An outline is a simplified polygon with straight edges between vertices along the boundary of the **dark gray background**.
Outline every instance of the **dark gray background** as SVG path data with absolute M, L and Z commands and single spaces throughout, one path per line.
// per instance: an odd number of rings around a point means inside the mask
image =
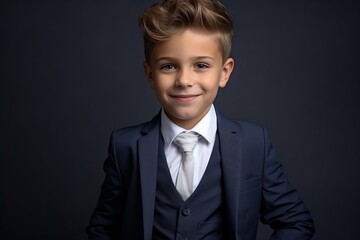
M 0 156 L 0 238 L 5 240 L 20 239 L 86 239 L 84 229 L 96 203 L 103 176 L 102 165 L 107 153 L 108 140 L 112 129 L 149 120 L 160 109 L 142 73 L 143 54 L 141 33 L 137 25 L 137 16 L 154 1 L 108 1 L 4 1 L 0 3 L 1 24 L 0 53 L 0 104 L 1 109 Z M 216 105 L 228 117 L 263 123 L 269 130 L 279 158 L 292 184 L 298 188 L 313 216 L 317 227 L 316 240 L 356 239 L 359 235 L 360 196 L 359 191 L 359 133 L 359 6 L 358 1 L 342 0 L 265 1 L 228 1 L 224 1 L 234 19 L 236 35 L 233 46 L 236 68 L 228 87 L 220 92 Z M 269 235 L 268 227 L 260 227 L 259 240 Z

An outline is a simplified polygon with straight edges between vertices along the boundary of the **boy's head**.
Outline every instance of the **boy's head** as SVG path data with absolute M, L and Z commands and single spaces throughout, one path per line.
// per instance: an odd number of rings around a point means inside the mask
M 145 73 L 150 85 L 154 90 L 167 116 L 176 124 L 186 129 L 191 129 L 207 114 L 217 94 L 218 89 L 226 86 L 234 66 L 234 60 L 229 57 L 231 45 L 232 29 L 232 23 L 223 6 L 217 0 L 168 0 L 160 4 L 155 5 L 144 12 L 140 20 L 144 30 L 145 50 L 146 60 L 144 64 Z
M 144 42 L 145 58 L 147 63 L 150 63 L 150 59 L 153 48 L 155 44 L 168 40 L 175 34 L 188 28 L 192 28 L 205 31 L 212 33 L 218 33 L 218 42 L 222 57 L 224 62 L 230 55 L 233 32 L 233 26 L 232 21 L 225 8 L 218 0 L 165 0 L 161 3 L 155 4 L 144 12 L 139 19 L 139 23 L 143 30 L 144 34 Z

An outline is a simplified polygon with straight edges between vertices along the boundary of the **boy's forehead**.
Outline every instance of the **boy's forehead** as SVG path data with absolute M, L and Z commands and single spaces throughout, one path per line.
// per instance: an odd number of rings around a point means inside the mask
M 160 58 L 165 56 L 170 57 L 190 56 L 195 57 L 212 57 L 214 58 L 221 54 L 219 46 L 219 37 L 218 33 L 213 33 L 206 31 L 195 29 L 186 29 L 171 36 L 168 40 L 155 44 L 152 53 L 152 57 L 156 58 Z

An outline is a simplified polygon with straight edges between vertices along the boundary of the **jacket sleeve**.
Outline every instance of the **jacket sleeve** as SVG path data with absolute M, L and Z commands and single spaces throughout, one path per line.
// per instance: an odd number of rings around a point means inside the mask
M 311 239 L 314 233 L 314 224 L 309 212 L 306 208 L 298 192 L 293 187 L 289 185 L 288 180 L 282 171 L 282 167 L 275 157 L 275 152 L 268 135 L 267 131 L 264 128 L 264 154 L 263 181 L 263 188 L 261 212 L 261 221 L 266 224 L 269 224 L 274 231 L 270 239 L 273 240 L 304 240 Z
M 105 160 L 103 168 L 105 173 L 105 179 L 101 188 L 101 193 L 97 205 L 91 218 L 89 226 L 87 228 L 87 232 L 89 236 L 89 240 L 111 240 L 116 238 L 119 234 L 121 223 L 121 217 L 123 209 L 124 193 L 125 191 L 122 176 L 116 159 L 115 142 L 115 130 L 111 136 L 108 153 L 109 152 L 107 159 Z

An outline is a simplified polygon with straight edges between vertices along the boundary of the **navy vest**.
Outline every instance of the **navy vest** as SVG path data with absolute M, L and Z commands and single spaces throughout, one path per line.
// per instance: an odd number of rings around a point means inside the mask
M 185 201 L 183 201 L 172 181 L 164 152 L 163 141 L 160 137 L 158 166 L 157 173 L 157 184 L 153 233 L 153 239 L 160 240 L 198 240 L 202 239 L 221 240 L 227 239 L 225 235 L 225 222 L 223 206 L 222 182 L 221 159 L 219 147 L 218 136 L 217 136 L 209 162 L 205 172 L 198 186 L 189 198 Z

